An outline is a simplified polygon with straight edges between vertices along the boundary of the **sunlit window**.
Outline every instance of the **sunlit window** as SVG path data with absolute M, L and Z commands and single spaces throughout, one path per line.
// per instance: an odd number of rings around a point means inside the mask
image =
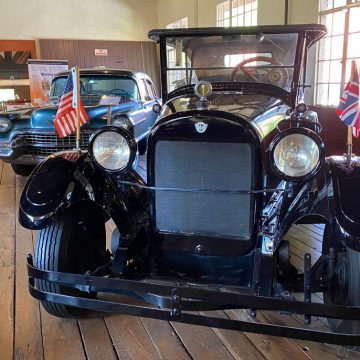
M 234 67 L 240 63 L 248 59 L 252 59 L 258 57 L 267 57 L 271 58 L 271 54 L 269 53 L 251 53 L 249 54 L 239 54 L 225 55 L 224 60 L 224 65 L 228 67 Z M 260 61 L 252 61 L 247 64 L 243 65 L 246 67 L 247 66 L 253 66 L 266 65 L 267 63 L 268 62 Z
M 341 93 L 345 84 L 350 79 L 351 60 L 355 59 L 357 62 L 360 58 L 360 0 L 320 0 L 320 22 L 327 26 L 328 32 L 326 36 L 320 41 L 317 65 L 316 102 L 317 105 L 334 106 L 338 104 Z
M 188 28 L 188 17 L 185 17 L 178 20 L 167 25 L 166 26 L 167 29 L 187 28 Z
M 168 76 L 169 92 L 183 85 L 184 74 L 184 70 L 177 70 L 168 72 Z M 174 48 L 170 46 L 167 46 L 167 51 L 168 63 L 169 67 L 180 67 L 185 61 L 185 54 L 183 53 L 181 54 L 181 58 L 179 59 L 176 58 L 176 52 Z M 188 17 L 185 17 L 167 25 L 166 28 L 169 29 L 188 28 Z
M 0 89 L 0 101 L 4 101 L 15 100 L 15 90 L 13 89 Z
M 221 3 L 217 5 L 217 26 L 221 27 L 242 26 L 253 26 L 257 25 L 257 14 L 258 0 L 229 0 Z

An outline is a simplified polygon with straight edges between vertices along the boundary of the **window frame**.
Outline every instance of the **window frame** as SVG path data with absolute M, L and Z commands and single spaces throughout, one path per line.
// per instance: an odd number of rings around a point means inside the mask
M 184 18 L 179 19 L 167 25 L 166 24 L 166 29 L 188 28 L 188 17 L 184 17 Z M 178 72 L 173 72 L 175 73 L 168 73 L 168 77 L 167 81 L 168 85 L 174 83 L 178 74 Z M 175 49 L 173 48 L 168 48 L 166 54 L 168 60 L 170 56 L 174 56 L 175 58 Z M 175 89 L 176 89 L 176 85 L 172 85 L 174 86 L 168 88 L 167 91 L 170 92 Z M 177 70 L 181 72 L 183 70 Z
M 216 25 L 219 27 L 247 26 L 257 26 L 258 4 L 258 0 L 226 0 L 216 5 Z M 245 24 L 246 14 L 250 14 L 250 24 Z M 228 11 L 229 16 L 227 17 L 224 16 L 220 17 L 220 14 L 225 14 L 225 11 Z M 251 9 L 246 11 L 246 5 L 250 5 Z M 242 24 L 239 25 L 240 16 L 242 19 Z M 225 20 L 229 20 L 228 25 L 225 25 Z M 227 6 L 229 10 L 224 10 Z M 243 9 L 241 13 L 240 11 L 241 7 Z M 236 19 L 236 25 L 234 23 Z M 236 4 L 236 6 L 233 5 Z
M 314 103 L 317 106 L 337 107 L 336 105 L 330 102 L 331 85 L 336 85 L 340 84 L 338 95 L 338 99 L 339 99 L 348 80 L 347 77 L 347 64 L 351 59 L 360 60 L 360 55 L 356 57 L 348 57 L 348 47 L 349 35 L 351 35 L 350 28 L 350 14 L 352 8 L 360 8 L 360 0 L 346 0 L 346 5 L 334 6 L 335 0 L 332 1 L 332 7 L 322 10 L 323 0 L 319 0 L 319 23 L 322 23 L 321 20 L 323 16 L 344 12 L 344 27 L 341 33 L 333 33 L 333 26 L 334 22 L 332 20 L 332 27 L 330 32 L 328 28 L 328 35 L 321 39 L 317 49 L 316 64 L 316 76 L 315 80 Z M 343 36 L 342 49 L 339 61 L 341 65 L 341 75 L 340 82 L 331 82 L 330 72 L 331 70 L 331 62 L 338 60 L 330 53 L 329 58 L 320 59 L 321 43 L 327 39 L 331 38 L 331 44 L 335 36 Z M 320 68 L 321 64 L 329 61 L 329 82 L 319 81 L 320 75 Z M 319 96 L 320 91 L 319 88 L 322 85 L 328 85 L 327 90 L 326 103 L 322 102 Z M 360 31 L 354 32 L 360 36 Z

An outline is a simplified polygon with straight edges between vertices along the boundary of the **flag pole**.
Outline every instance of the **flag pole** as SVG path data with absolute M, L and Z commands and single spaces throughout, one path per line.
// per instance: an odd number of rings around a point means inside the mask
M 352 126 L 347 126 L 347 140 L 346 153 L 347 165 L 350 166 L 352 153 L 353 144 L 352 137 Z
M 80 144 L 80 81 L 79 66 L 75 66 L 76 78 L 76 86 L 77 90 L 76 95 L 77 93 L 76 106 L 76 150 L 80 152 L 81 151 Z

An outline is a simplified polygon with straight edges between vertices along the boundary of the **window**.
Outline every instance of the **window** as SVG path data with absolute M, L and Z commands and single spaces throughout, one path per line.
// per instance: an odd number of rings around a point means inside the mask
M 5 101 L 14 100 L 16 99 L 15 94 L 15 90 L 12 88 L 6 89 L 2 88 L 4 89 L 0 89 L 0 102 Z
M 225 1 L 217 5 L 217 26 L 221 27 L 242 26 L 253 26 L 257 25 L 257 14 L 258 0 L 228 0 L 230 1 Z
M 81 89 L 81 95 L 92 96 L 110 95 L 123 97 L 125 98 L 140 99 L 139 93 L 136 81 L 133 78 L 124 76 L 102 76 L 80 75 Z M 54 79 L 51 91 L 51 96 L 61 97 L 67 78 L 65 77 L 59 77 Z
M 168 73 L 168 84 L 170 84 L 169 91 L 173 90 L 180 86 L 184 85 L 182 80 L 184 77 L 185 72 L 182 70 L 178 70 Z M 181 54 L 181 59 L 176 59 L 176 52 L 174 48 L 170 46 L 167 47 L 167 52 L 168 66 L 173 68 L 174 67 L 180 67 L 181 63 L 185 63 L 185 54 Z M 167 29 L 188 28 L 188 17 L 185 17 L 167 25 L 166 27 Z
M 247 54 L 237 54 L 225 55 L 224 58 L 224 65 L 228 67 L 234 67 L 240 63 L 248 59 L 251 59 L 257 57 L 267 57 L 271 58 L 272 57 L 271 53 L 249 53 Z M 267 62 L 259 61 L 254 61 L 250 63 L 243 66 L 247 66 L 251 65 L 254 66 L 261 65 L 265 65 L 266 63 Z
M 186 28 L 188 28 L 188 17 L 185 17 L 167 25 L 166 28 L 169 29 Z
M 151 98 L 153 99 L 157 97 L 155 88 L 153 84 L 150 80 L 146 79 L 146 82 L 148 90 L 149 93 Z
M 317 67 L 316 98 L 315 102 L 319 105 L 334 106 L 338 104 L 341 93 L 345 84 L 350 79 L 351 63 L 353 59 L 357 61 L 360 59 L 360 49 L 359 45 L 360 39 L 360 0 L 320 0 L 320 11 L 319 15 L 321 24 L 327 25 L 328 32 L 326 36 L 320 41 L 318 54 Z

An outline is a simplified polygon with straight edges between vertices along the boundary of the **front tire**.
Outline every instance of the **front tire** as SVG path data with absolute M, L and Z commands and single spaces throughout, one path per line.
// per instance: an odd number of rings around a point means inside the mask
M 61 219 L 38 233 L 34 259 L 36 267 L 43 270 L 82 274 L 88 271 L 92 271 L 105 264 L 108 260 L 105 247 L 105 224 L 102 216 L 91 214 L 91 209 L 78 208 L 77 210 L 67 211 Z M 47 312 L 55 316 L 65 318 L 81 317 L 89 315 L 92 311 L 46 301 L 42 301 L 42 305 Z M 40 291 L 53 292 L 53 293 L 87 298 L 94 298 L 97 294 L 84 292 L 76 289 L 53 284 L 43 280 L 36 280 L 36 286 Z
M 329 286 L 329 290 L 324 293 L 324 304 L 333 305 L 360 306 L 360 253 L 347 247 L 345 251 L 337 253 L 337 261 L 335 273 L 335 278 Z M 360 334 L 360 320 L 350 320 L 334 319 L 328 318 L 328 322 L 331 330 L 338 333 Z M 328 238 L 335 236 L 329 224 L 324 233 L 324 243 L 332 239 Z M 348 350 L 360 351 L 360 346 L 349 347 Z

